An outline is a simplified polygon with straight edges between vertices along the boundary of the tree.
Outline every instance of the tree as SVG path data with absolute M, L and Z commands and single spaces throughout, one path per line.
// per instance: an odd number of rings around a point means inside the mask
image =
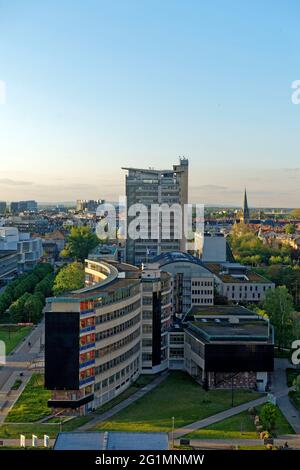
M 286 286 L 280 286 L 272 290 L 271 288 L 267 291 L 265 300 L 263 304 L 263 308 L 267 313 L 275 329 L 275 337 L 279 350 L 286 345 L 290 332 L 292 326 L 291 315 L 294 309 L 293 306 L 293 299 L 287 290 Z
M 55 295 L 59 295 L 65 292 L 78 289 L 84 287 L 84 281 L 85 277 L 84 268 L 82 264 L 78 262 L 74 262 L 67 265 L 62 268 L 58 273 L 55 278 L 53 287 L 53 291 Z
M 281 264 L 282 262 L 283 261 L 281 256 L 271 256 L 269 259 L 269 264 Z
M 27 320 L 24 316 L 24 306 L 27 300 L 30 296 L 30 294 L 28 293 L 24 293 L 21 297 L 12 303 L 9 309 L 9 314 L 12 321 L 12 322 L 17 323 L 27 321 Z
M 271 403 L 266 403 L 262 408 L 261 410 L 260 417 L 262 423 L 265 429 L 270 432 L 275 429 L 278 416 L 278 410 L 276 406 Z
M 294 380 L 293 385 L 295 385 L 296 392 L 299 393 L 300 393 L 300 375 L 298 375 Z
M 44 304 L 39 296 L 35 294 L 31 294 L 27 299 L 24 304 L 24 320 L 29 322 L 38 323 L 41 317 Z
M 65 257 L 73 258 L 83 263 L 88 256 L 89 252 L 93 250 L 99 243 L 99 240 L 96 234 L 92 232 L 90 228 L 86 226 L 80 227 L 73 227 L 67 239 L 66 247 L 62 251 L 60 256 Z
M 290 224 L 285 225 L 284 229 L 286 234 L 294 234 L 296 231 L 294 224 L 288 223 Z
M 300 208 L 295 208 L 297 209 L 293 209 L 291 212 L 291 216 L 296 219 L 299 219 L 300 217 Z

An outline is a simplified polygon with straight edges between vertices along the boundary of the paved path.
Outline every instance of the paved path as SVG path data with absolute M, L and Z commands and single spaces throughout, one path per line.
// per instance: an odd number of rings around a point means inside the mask
M 296 434 L 300 434 L 300 413 L 291 403 L 288 396 L 288 392 L 292 389 L 287 387 L 286 376 L 286 368 L 291 367 L 290 362 L 286 359 L 275 359 L 275 368 L 273 376 L 272 392 L 276 397 L 278 406 L 296 433 Z M 230 417 L 246 410 L 251 407 L 255 407 L 267 402 L 267 397 L 265 396 L 258 399 L 229 409 L 201 420 L 189 424 L 189 425 L 179 428 L 174 431 L 174 438 L 177 439 L 198 429 L 201 429 Z
M 290 363 L 287 359 L 275 359 L 275 369 L 273 375 L 273 379 L 272 390 L 277 398 L 277 404 L 281 411 L 296 433 L 296 434 L 300 434 L 300 412 L 294 406 L 289 399 L 288 392 L 294 387 L 288 388 L 286 380 L 286 368 L 291 368 L 292 367 Z M 300 369 L 299 372 L 300 375 Z
M 43 352 L 41 346 L 43 340 L 44 330 L 44 321 L 43 321 L 32 330 L 28 336 L 23 339 L 23 340 L 11 354 L 7 357 L 6 364 L 0 368 L 0 423 L 4 421 L 9 411 L 21 394 L 30 378 L 35 368 L 36 361 L 43 361 Z M 22 379 L 22 384 L 18 390 L 12 391 L 11 388 L 17 377 L 23 378 Z M 30 342 L 30 347 L 28 344 Z M 20 375 L 22 373 L 22 377 Z
M 198 429 L 201 429 L 235 415 L 247 410 L 250 408 L 258 406 L 267 402 L 267 396 L 262 397 L 245 403 L 216 414 L 200 420 L 189 424 L 181 428 L 176 429 L 174 432 L 174 438 L 177 439 L 181 437 Z
M 191 439 L 190 444 L 192 447 L 204 449 L 231 449 L 237 446 L 255 446 L 264 445 L 262 440 L 258 439 Z M 284 446 L 287 441 L 289 448 L 300 449 L 300 436 L 290 435 L 285 436 L 281 436 L 273 441 L 276 447 Z M 180 440 L 175 440 L 174 442 L 175 446 L 180 446 Z
M 168 375 L 168 372 L 165 372 L 156 378 L 151 382 L 143 387 L 135 393 L 109 410 L 100 415 L 99 415 L 94 418 L 89 422 L 75 430 L 78 431 L 84 431 L 89 430 L 97 424 L 106 420 L 110 418 L 114 415 L 120 411 L 124 409 L 139 399 L 158 386 L 161 382 L 165 380 Z

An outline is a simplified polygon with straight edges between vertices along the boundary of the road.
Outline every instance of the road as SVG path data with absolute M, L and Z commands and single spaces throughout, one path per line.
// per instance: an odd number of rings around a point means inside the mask
M 290 388 L 288 388 L 286 380 L 286 368 L 292 367 L 288 359 L 275 359 L 275 369 L 273 374 L 273 378 L 272 391 L 277 398 L 277 404 L 280 409 L 294 430 L 296 434 L 300 434 L 300 413 L 293 405 L 290 401 L 288 395 Z
M 44 320 L 39 325 L 34 328 L 31 332 L 13 352 L 7 357 L 6 364 L 0 368 L 0 423 L 4 421 L 8 412 L 20 395 L 31 376 L 34 370 L 36 365 L 43 365 L 43 350 L 44 326 Z M 22 379 L 22 384 L 18 390 L 12 391 L 11 388 L 17 378 L 20 378 L 21 373 L 23 374 Z M 30 347 L 28 344 L 30 341 Z

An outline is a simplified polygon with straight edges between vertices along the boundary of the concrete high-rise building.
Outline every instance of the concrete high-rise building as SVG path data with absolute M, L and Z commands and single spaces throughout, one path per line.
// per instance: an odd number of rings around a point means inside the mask
M 6 213 L 7 205 L 5 201 L 0 201 L 0 214 L 3 215 Z
M 154 257 L 162 253 L 173 251 L 186 251 L 186 241 L 183 224 L 184 216 L 184 205 L 188 203 L 188 159 L 180 157 L 179 164 L 173 165 L 173 169 L 169 170 L 146 169 L 130 168 L 122 168 L 129 172 L 126 176 L 127 222 L 126 262 L 136 265 L 150 261 Z M 135 204 L 143 204 L 147 209 L 148 235 L 135 240 L 129 237 L 128 228 L 131 222 L 135 219 L 135 215 L 128 215 L 129 208 Z M 167 231 L 162 223 L 162 216 L 161 212 L 155 219 L 150 207 L 155 204 L 159 205 L 166 204 L 170 209 L 172 205 L 177 205 L 181 206 L 182 216 L 179 222 L 172 214 L 172 210 L 170 210 L 170 225 Z M 151 234 L 150 226 L 154 229 Z M 155 236 L 152 235 L 154 230 Z
M 37 202 L 33 200 L 28 200 L 24 201 L 12 202 L 11 201 L 10 208 L 11 213 L 16 214 L 22 212 L 37 212 Z

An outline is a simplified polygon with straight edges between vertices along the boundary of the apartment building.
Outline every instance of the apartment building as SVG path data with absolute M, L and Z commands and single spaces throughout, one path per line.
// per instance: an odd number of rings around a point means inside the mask
M 14 214 L 22 212 L 37 212 L 37 202 L 33 200 L 27 200 L 25 201 L 11 202 L 10 207 L 10 208 L 11 213 L 15 213 Z
M 59 297 L 48 298 L 45 325 L 45 387 L 53 392 L 48 405 L 56 409 L 63 409 L 82 414 L 110 400 L 129 387 L 132 382 L 138 378 L 141 370 L 141 333 L 142 319 L 140 271 L 133 266 L 111 262 L 86 260 L 86 287 Z M 63 364 L 60 369 L 57 364 Z
M 172 170 L 143 169 L 133 168 L 122 168 L 128 172 L 126 176 L 127 220 L 126 261 L 137 266 L 150 261 L 155 256 L 165 252 L 176 251 L 186 251 L 186 240 L 183 228 L 183 216 L 178 220 L 171 215 L 169 230 L 163 225 L 161 212 L 156 218 L 151 211 L 151 206 L 155 204 L 167 204 L 170 208 L 174 203 L 180 206 L 183 213 L 184 205 L 188 203 L 188 160 L 184 158 L 180 158 L 179 164 L 173 166 Z M 132 239 L 129 235 L 129 226 L 136 216 L 130 213 L 130 208 L 135 204 L 143 204 L 147 209 L 147 216 L 139 215 L 141 221 L 148 223 L 148 230 L 146 234 L 142 233 L 140 238 L 136 239 Z M 152 226 L 153 232 L 151 232 L 150 225 Z

